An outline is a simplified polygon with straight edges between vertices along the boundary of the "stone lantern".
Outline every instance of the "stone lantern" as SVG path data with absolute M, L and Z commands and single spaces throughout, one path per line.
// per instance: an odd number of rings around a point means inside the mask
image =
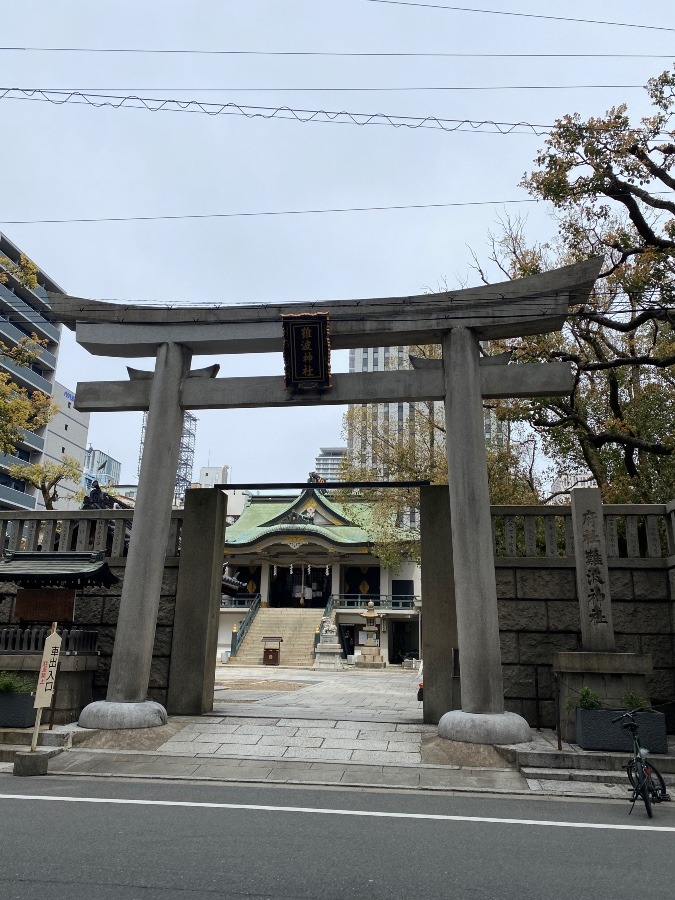
M 355 666 L 359 667 L 376 668 L 384 668 L 386 665 L 376 641 L 376 636 L 378 632 L 377 620 L 381 617 L 379 613 L 375 611 L 374 602 L 370 600 L 365 611 L 359 614 L 367 621 L 363 629 L 366 633 L 367 637 L 365 644 L 361 646 L 361 652 L 355 661 Z

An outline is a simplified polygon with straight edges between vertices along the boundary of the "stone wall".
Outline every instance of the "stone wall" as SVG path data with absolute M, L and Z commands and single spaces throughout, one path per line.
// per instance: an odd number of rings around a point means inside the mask
M 575 569 L 567 560 L 523 559 L 496 561 L 496 569 L 503 671 L 506 708 L 524 716 L 530 724 L 535 724 L 535 668 L 538 672 L 541 725 L 553 725 L 555 718 L 551 659 L 556 651 L 581 651 L 580 615 L 575 582 Z M 625 563 L 619 567 L 610 563 L 610 588 L 617 651 L 651 654 L 655 671 L 648 679 L 649 692 L 654 706 L 675 698 L 675 655 L 674 598 L 669 587 L 668 560 L 648 560 L 613 561 Z
M 93 700 L 105 700 L 125 568 L 123 559 L 109 559 L 110 570 L 119 578 L 119 583 L 108 588 L 91 586 L 78 591 L 75 607 L 75 625 L 85 629 L 98 630 L 100 655 L 98 669 L 94 676 L 93 691 Z M 166 560 L 156 631 L 148 697 L 165 705 L 167 701 L 168 684 L 176 598 L 178 558 L 171 558 Z M 13 615 L 16 586 L 8 583 L 1 583 L 0 590 L 3 599 L 0 603 L 0 625 L 17 623 Z

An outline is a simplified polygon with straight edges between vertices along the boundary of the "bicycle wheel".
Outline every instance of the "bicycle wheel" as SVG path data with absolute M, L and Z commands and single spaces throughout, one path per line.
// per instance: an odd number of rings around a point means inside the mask
M 645 805 L 646 811 L 649 818 L 653 817 L 652 805 L 649 781 L 649 777 L 646 772 L 643 762 L 641 760 L 636 763 L 636 769 L 635 774 L 637 779 L 637 783 L 634 787 L 635 791 L 642 799 Z
M 662 799 L 668 796 L 665 780 L 656 766 L 650 760 L 645 763 L 645 772 L 652 800 L 657 802 Z M 632 760 L 627 766 L 627 775 L 633 789 L 637 787 L 638 780 L 635 773 L 635 761 Z
M 668 798 L 668 794 L 664 778 L 654 764 L 650 761 L 645 763 L 647 777 L 652 798 L 657 802 Z

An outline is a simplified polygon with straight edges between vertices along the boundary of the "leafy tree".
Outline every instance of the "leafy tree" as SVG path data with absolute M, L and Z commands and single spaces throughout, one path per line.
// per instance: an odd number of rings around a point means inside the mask
M 47 461 L 41 464 L 23 465 L 18 464 L 8 467 L 8 471 L 11 477 L 27 482 L 40 490 L 46 510 L 53 510 L 54 503 L 58 498 L 56 487 L 63 480 L 78 481 L 82 473 L 81 466 L 74 458 L 64 455 L 60 462 Z
M 526 241 L 523 221 L 505 219 L 492 242 L 491 260 L 510 279 L 602 254 L 607 264 L 588 303 L 574 307 L 564 332 L 502 343 L 515 349 L 515 360 L 569 360 L 575 373 L 575 387 L 570 397 L 498 403 L 498 414 L 507 420 L 528 422 L 542 438 L 543 446 L 561 475 L 590 470 L 606 502 L 663 502 L 672 498 L 675 475 L 675 314 L 673 302 L 675 247 L 675 202 L 671 198 L 675 145 L 668 138 L 675 109 L 675 69 L 649 81 L 646 88 L 655 112 L 632 127 L 624 104 L 608 111 L 604 117 L 583 120 L 576 114 L 559 119 L 535 161 L 538 168 L 522 181 L 534 196 L 552 202 L 557 212 L 559 228 L 556 239 L 547 244 Z M 484 281 L 488 280 L 481 266 L 477 266 Z
M 7 283 L 8 278 L 6 273 L 10 273 L 24 286 L 34 291 L 38 284 L 38 268 L 26 255 L 21 253 L 18 264 L 4 256 L 0 258 L 0 264 L 4 267 L 5 272 L 0 271 L 0 284 Z

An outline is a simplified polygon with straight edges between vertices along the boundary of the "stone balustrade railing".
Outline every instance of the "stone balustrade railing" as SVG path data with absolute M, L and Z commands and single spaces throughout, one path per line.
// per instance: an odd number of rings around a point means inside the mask
M 51 628 L 33 626 L 28 628 L 10 627 L 0 628 L 0 655 L 9 655 L 42 654 L 46 638 L 51 634 Z M 98 653 L 98 632 L 94 630 L 58 628 L 57 632 L 62 637 L 61 653 L 65 655 L 94 654 Z
M 126 558 L 134 514 L 133 510 L 100 510 L 50 511 L 33 512 L 23 511 L 0 511 L 0 549 L 11 551 L 56 552 L 61 551 L 103 551 L 108 558 L 119 559 Z M 182 509 L 172 511 L 170 530 L 166 556 L 171 558 L 179 555 L 183 513 Z
M 499 558 L 574 558 L 574 547 L 571 506 L 553 505 L 549 506 L 492 506 L 492 527 L 495 556 Z M 611 559 L 662 559 L 675 554 L 675 501 L 668 504 L 607 504 L 603 507 L 607 556 Z

